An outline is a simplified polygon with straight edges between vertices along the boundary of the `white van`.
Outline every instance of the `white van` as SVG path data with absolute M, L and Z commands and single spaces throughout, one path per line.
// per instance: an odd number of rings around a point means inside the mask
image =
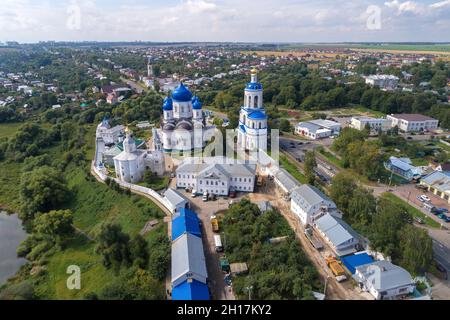
M 209 198 L 208 197 L 208 192 L 205 192 L 203 195 L 203 201 L 206 202 L 207 202 Z
M 220 235 L 214 235 L 215 247 L 216 252 L 223 252 L 224 249 L 222 244 L 221 237 Z
M 193 188 L 191 195 L 192 198 L 195 198 L 197 195 L 197 191 L 194 189 Z

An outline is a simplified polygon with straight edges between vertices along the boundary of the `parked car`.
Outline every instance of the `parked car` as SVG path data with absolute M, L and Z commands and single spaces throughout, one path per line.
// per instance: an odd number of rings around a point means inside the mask
M 424 209 L 425 209 L 430 212 L 436 211 L 436 209 L 431 203 L 425 202 L 423 205 Z
M 425 202 L 425 200 L 423 200 L 421 196 L 417 196 L 417 200 L 419 200 L 421 202 Z
M 439 214 L 438 217 L 439 218 L 444 221 L 446 222 L 450 222 L 450 219 L 447 215 L 443 214 Z
M 437 210 L 441 212 L 442 213 L 449 213 L 449 210 L 445 208 L 438 208 Z
M 419 196 L 422 198 L 424 202 L 430 202 L 431 200 L 428 196 L 424 195 Z

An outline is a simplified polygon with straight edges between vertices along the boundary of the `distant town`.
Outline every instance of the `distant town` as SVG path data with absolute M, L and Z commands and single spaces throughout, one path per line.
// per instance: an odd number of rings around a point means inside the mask
M 7 259 L 14 261 L 14 268 L 0 270 L 0 299 L 165 300 L 450 300 L 450 223 L 450 51 L 398 45 L 394 49 L 375 44 L 140 43 L 52 42 L 29 44 L 10 42 L 0 46 L 0 203 L 6 223 L 16 223 L 17 241 Z M 80 285 L 67 288 L 68 266 L 77 266 L 81 275 Z

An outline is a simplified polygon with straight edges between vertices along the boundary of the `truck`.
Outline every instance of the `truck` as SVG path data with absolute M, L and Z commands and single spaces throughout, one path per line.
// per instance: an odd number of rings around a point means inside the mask
M 219 222 L 216 216 L 212 216 L 211 219 L 211 223 L 213 232 L 219 232 L 220 228 L 219 227 Z
M 231 269 L 230 268 L 230 264 L 228 260 L 229 259 L 223 258 L 221 258 L 220 261 L 220 266 L 221 270 L 225 273 L 230 273 Z
M 220 235 L 214 235 L 215 247 L 216 252 L 218 253 L 223 252 L 224 249 L 222 244 L 221 237 Z
M 346 279 L 345 275 L 345 271 L 344 269 L 336 258 L 329 256 L 331 257 L 326 258 L 326 262 L 328 267 L 329 267 L 333 274 L 339 282 L 344 281 Z

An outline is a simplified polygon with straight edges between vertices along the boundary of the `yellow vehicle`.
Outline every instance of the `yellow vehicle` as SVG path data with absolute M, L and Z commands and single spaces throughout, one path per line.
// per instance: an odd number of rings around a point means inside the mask
M 343 276 L 345 275 L 345 271 L 343 267 L 341 265 L 338 260 L 337 260 L 333 257 L 329 257 L 325 259 L 328 266 L 334 275 L 334 276 L 338 277 Z
M 219 222 L 216 216 L 212 216 L 211 219 L 211 223 L 213 231 L 214 232 L 219 232 Z

